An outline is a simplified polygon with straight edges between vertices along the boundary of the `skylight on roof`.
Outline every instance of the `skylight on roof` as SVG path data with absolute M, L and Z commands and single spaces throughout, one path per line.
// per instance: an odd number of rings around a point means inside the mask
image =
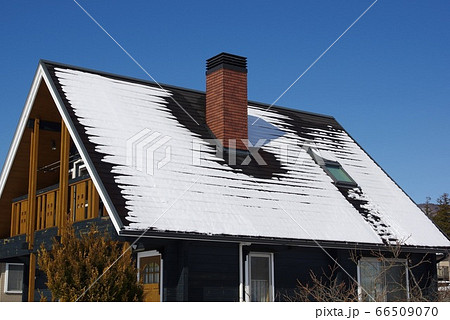
M 336 163 L 328 163 L 326 162 L 324 167 L 325 171 L 329 174 L 335 183 L 335 184 L 340 186 L 344 185 L 351 186 L 356 186 L 355 182 L 347 173 L 341 166 L 340 164 Z
M 334 182 L 335 185 L 341 187 L 355 187 L 358 185 L 343 168 L 340 163 L 333 158 L 333 160 L 328 159 L 321 155 L 319 150 L 309 147 L 308 152 L 319 166 L 321 166 L 323 170 L 327 173 Z M 326 156 L 330 157 L 333 155 L 326 153 Z

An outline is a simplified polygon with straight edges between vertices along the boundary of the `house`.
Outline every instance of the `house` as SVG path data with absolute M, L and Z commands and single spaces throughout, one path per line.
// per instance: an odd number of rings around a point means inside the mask
M 41 244 L 48 245 L 64 221 L 63 215 L 69 213 L 76 228 L 83 229 L 95 222 L 101 230 L 121 240 L 131 242 L 148 301 L 265 301 L 282 300 L 293 293 L 298 281 L 309 282 L 309 272 L 321 273 L 331 265 L 339 265 L 336 277 L 347 283 L 357 282 L 361 300 L 392 300 L 409 298 L 412 279 L 416 280 L 423 294 L 431 299 L 437 291 L 437 258 L 448 254 L 450 242 L 405 193 L 357 143 L 333 117 L 254 102 L 247 99 L 247 63 L 244 57 L 223 53 L 207 60 L 206 93 L 45 61 L 40 62 L 0 178 L 0 262 L 14 268 L 17 282 L 21 280 L 22 301 L 39 300 L 39 292 L 46 292 L 45 277 L 36 267 L 36 253 Z M 399 245 L 401 255 L 391 256 L 391 248 Z M 375 252 L 385 253 L 388 258 L 381 260 L 373 256 Z M 388 264 L 391 271 L 381 271 Z
M 446 257 L 448 258 L 439 262 L 437 268 L 438 280 L 438 289 L 441 291 L 450 292 L 450 258 Z

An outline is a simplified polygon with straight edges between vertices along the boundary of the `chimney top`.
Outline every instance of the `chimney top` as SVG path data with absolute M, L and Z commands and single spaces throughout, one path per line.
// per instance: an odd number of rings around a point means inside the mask
M 223 52 L 211 58 L 206 60 L 206 73 L 207 75 L 217 70 L 222 69 L 227 69 L 240 72 L 247 73 L 247 59 L 248 58 Z

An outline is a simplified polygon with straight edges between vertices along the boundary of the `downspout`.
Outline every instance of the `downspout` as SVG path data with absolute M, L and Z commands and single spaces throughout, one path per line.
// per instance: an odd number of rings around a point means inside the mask
M 244 282 L 243 275 L 243 243 L 239 243 L 239 302 L 244 302 L 244 287 L 243 280 Z
M 245 246 L 249 246 L 252 244 L 249 242 L 240 242 L 239 245 L 239 302 L 245 302 L 246 300 L 244 295 L 249 294 L 245 291 L 249 289 L 245 287 L 244 282 L 244 264 L 243 247 Z

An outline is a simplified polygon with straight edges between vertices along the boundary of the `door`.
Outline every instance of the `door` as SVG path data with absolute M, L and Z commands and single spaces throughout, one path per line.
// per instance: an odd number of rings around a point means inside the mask
M 153 251 L 150 252 L 144 252 L 139 254 L 138 259 L 139 277 L 143 284 L 143 301 L 148 302 L 157 302 L 161 301 L 161 284 L 162 264 L 161 255 Z
M 250 252 L 246 260 L 246 277 L 247 281 L 246 288 L 246 300 L 254 302 L 267 302 L 274 301 L 273 267 L 273 253 L 260 253 Z

